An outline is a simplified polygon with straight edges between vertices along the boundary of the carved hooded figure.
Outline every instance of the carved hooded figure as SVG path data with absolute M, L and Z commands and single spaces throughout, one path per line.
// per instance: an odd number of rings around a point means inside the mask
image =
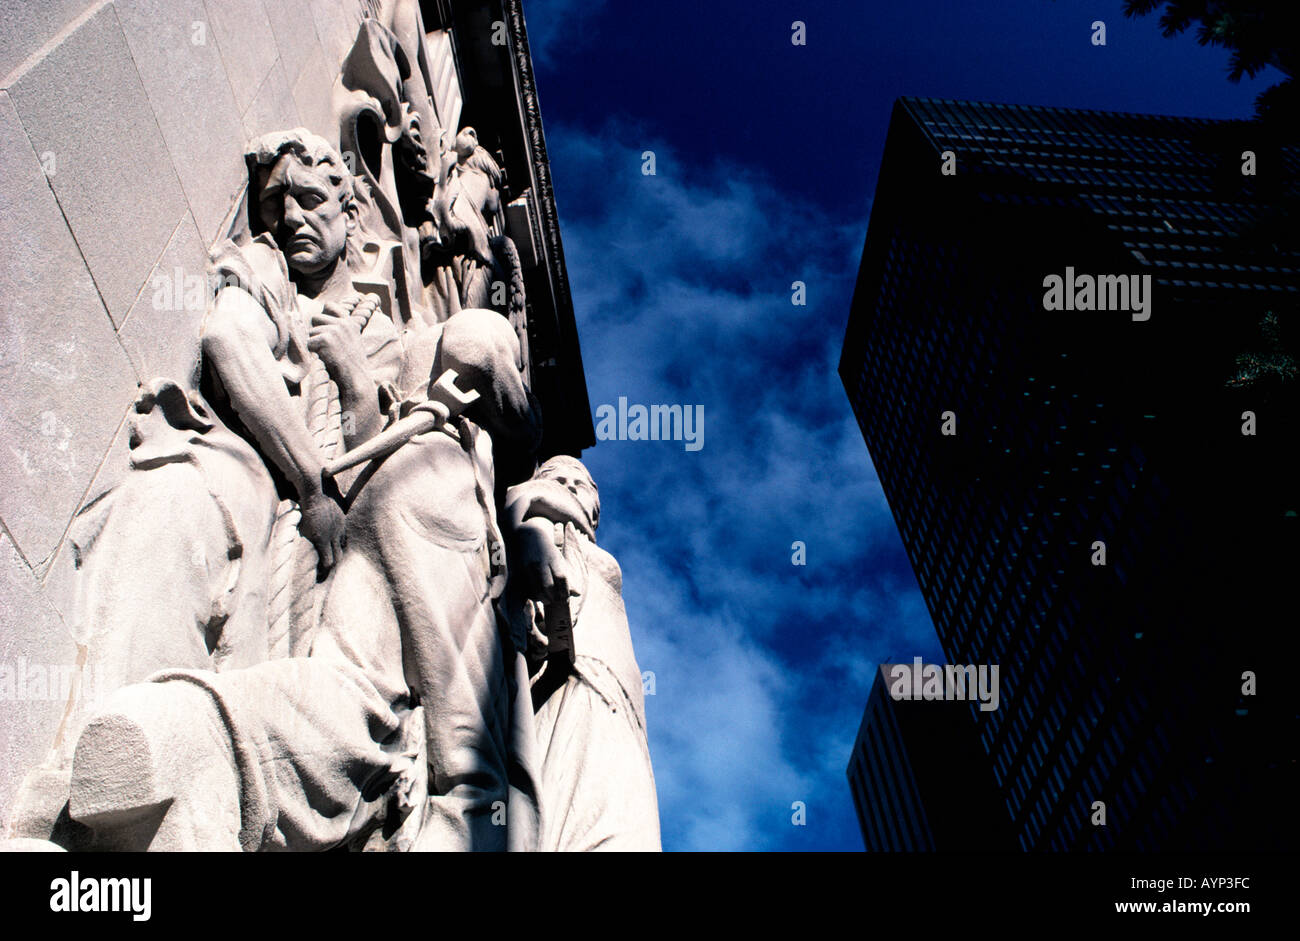
M 532 638 L 530 659 L 536 667 L 532 688 L 537 709 L 534 719 L 541 770 L 544 828 L 541 848 L 553 851 L 656 851 L 661 850 L 657 798 L 647 739 L 644 692 L 622 598 L 622 571 L 613 556 L 595 543 L 600 517 L 600 496 L 586 467 L 576 458 L 560 455 L 546 461 L 531 480 L 512 488 L 507 495 L 506 524 L 513 550 L 511 583 L 505 602 L 519 645 Z M 558 662 L 547 649 L 554 638 L 546 636 L 559 610 L 572 629 L 572 657 Z M 560 676 L 547 675 L 558 667 L 564 668 Z

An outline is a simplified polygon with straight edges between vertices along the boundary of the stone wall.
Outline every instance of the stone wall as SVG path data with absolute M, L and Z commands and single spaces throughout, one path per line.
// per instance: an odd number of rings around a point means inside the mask
M 6 819 L 21 776 L 41 760 L 56 736 L 78 668 L 77 626 L 70 624 L 72 558 L 65 538 L 71 519 L 84 502 L 112 485 L 127 468 L 126 414 L 140 382 L 161 374 L 184 380 L 196 370 L 202 303 L 186 293 L 185 278 L 203 273 L 209 245 L 223 234 L 243 182 L 242 146 L 249 136 L 302 125 L 330 138 L 331 89 L 363 15 L 364 0 L 0 0 L 0 256 L 0 688 L 0 822 Z

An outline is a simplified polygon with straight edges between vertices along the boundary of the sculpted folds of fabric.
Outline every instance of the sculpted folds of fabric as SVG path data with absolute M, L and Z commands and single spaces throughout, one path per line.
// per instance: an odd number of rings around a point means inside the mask
M 415 0 L 365 3 L 332 87 L 317 90 L 331 117 L 323 127 L 259 128 L 243 151 L 243 186 L 209 252 L 197 376 L 159 375 L 142 384 L 130 414 L 126 464 L 112 485 L 86 498 L 69 528 L 73 593 L 67 618 L 96 691 L 76 690 L 45 759 L 29 770 L 9 816 L 11 847 L 41 842 L 67 850 L 659 850 L 659 826 L 640 677 L 624 612 L 619 564 L 594 541 L 600 511 L 594 483 L 577 457 L 547 444 L 544 405 L 532 388 L 529 282 L 554 286 L 563 259 L 548 258 L 537 194 L 538 152 L 523 186 L 512 187 L 506 167 L 517 159 L 459 122 L 461 105 L 446 27 L 428 28 Z

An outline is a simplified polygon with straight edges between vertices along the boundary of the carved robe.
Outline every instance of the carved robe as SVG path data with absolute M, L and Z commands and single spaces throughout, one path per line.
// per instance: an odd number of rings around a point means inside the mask
M 539 707 L 534 720 L 542 772 L 544 831 L 542 849 L 550 851 L 661 851 L 657 798 L 647 739 L 643 684 L 632 645 L 622 594 L 622 572 L 615 558 L 568 523 L 564 525 L 565 559 L 571 573 L 585 573 L 569 603 L 576 613 L 572 635 L 577 658 L 573 674 Z
M 395 849 L 478 850 L 535 849 L 541 828 L 532 745 L 531 710 L 522 658 L 498 622 L 495 605 L 504 585 L 503 561 L 494 566 L 492 545 L 501 543 L 495 520 L 492 442 L 486 431 L 464 420 L 455 435 L 439 430 L 416 436 L 376 466 L 358 489 L 347 518 L 347 544 L 329 583 L 310 656 L 274 660 L 238 671 L 168 670 L 110 699 L 79 743 L 70 804 L 74 817 L 111 830 L 141 811 L 129 803 L 139 793 L 167 792 L 158 826 L 131 847 L 319 850 L 358 841 Z M 485 388 L 484 399 L 526 417 L 534 408 L 519 379 L 509 324 L 493 311 L 465 311 L 457 317 L 484 315 L 495 337 L 468 346 L 485 351 L 482 372 L 500 379 Z M 154 770 L 135 752 L 143 741 L 149 754 L 178 754 L 180 764 L 162 769 L 155 783 L 127 780 L 122 807 L 103 788 L 100 766 Z M 404 375 L 428 377 L 444 332 L 461 325 L 455 318 L 409 343 Z M 406 404 L 423 399 L 417 386 Z
M 314 552 L 297 531 L 297 504 L 222 401 L 219 376 L 210 363 L 203 364 L 204 396 L 168 380 L 153 380 L 138 397 L 131 421 L 130 470 L 119 485 L 89 501 L 74 520 L 70 534 L 76 571 L 76 604 L 71 625 L 98 694 L 139 682 L 159 670 L 198 669 L 221 671 L 246 668 L 289 652 L 295 634 L 305 654 L 318 605 L 313 605 Z M 223 289 L 245 291 L 276 325 L 279 340 L 272 352 L 304 422 L 324 425 L 313 413 L 328 408 L 324 372 L 306 346 L 306 324 L 320 303 L 297 295 L 280 252 L 269 237 L 262 234 L 243 247 L 227 241 L 213 259 L 214 274 L 242 285 Z M 80 696 L 71 704 L 47 760 L 24 782 L 13 817 L 15 834 L 49 838 L 66 797 L 72 750 L 90 704 Z M 400 341 L 392 322 L 381 314 L 372 317 L 361 335 L 376 379 L 395 378 L 400 361 Z M 338 432 L 337 407 L 331 419 Z

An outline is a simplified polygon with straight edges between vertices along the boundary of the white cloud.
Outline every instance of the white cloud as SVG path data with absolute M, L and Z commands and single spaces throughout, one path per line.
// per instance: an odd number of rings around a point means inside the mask
M 673 442 L 603 442 L 584 456 L 603 493 L 602 543 L 620 559 L 638 660 L 657 677 L 647 711 L 667 848 L 683 849 L 850 848 L 859 845 L 844 773 L 876 657 L 934 641 L 895 529 L 836 371 L 866 219 L 838 220 L 786 196 L 775 184 L 736 167 L 687 165 L 671 147 L 617 122 L 597 136 L 555 126 L 548 135 L 592 407 L 626 396 L 632 403 L 702 404 L 705 416 L 704 449 L 692 454 Z M 655 149 L 659 175 L 642 177 L 640 153 Z M 790 283 L 808 284 L 808 306 L 792 306 Z M 792 541 L 808 544 L 808 566 L 791 565 Z M 808 805 L 808 827 L 791 826 L 793 801 Z
M 546 64 L 561 56 L 561 50 L 571 52 L 580 49 L 588 33 L 586 25 L 605 5 L 603 0 L 529 0 L 524 11 L 530 51 L 533 59 L 539 63 Z

